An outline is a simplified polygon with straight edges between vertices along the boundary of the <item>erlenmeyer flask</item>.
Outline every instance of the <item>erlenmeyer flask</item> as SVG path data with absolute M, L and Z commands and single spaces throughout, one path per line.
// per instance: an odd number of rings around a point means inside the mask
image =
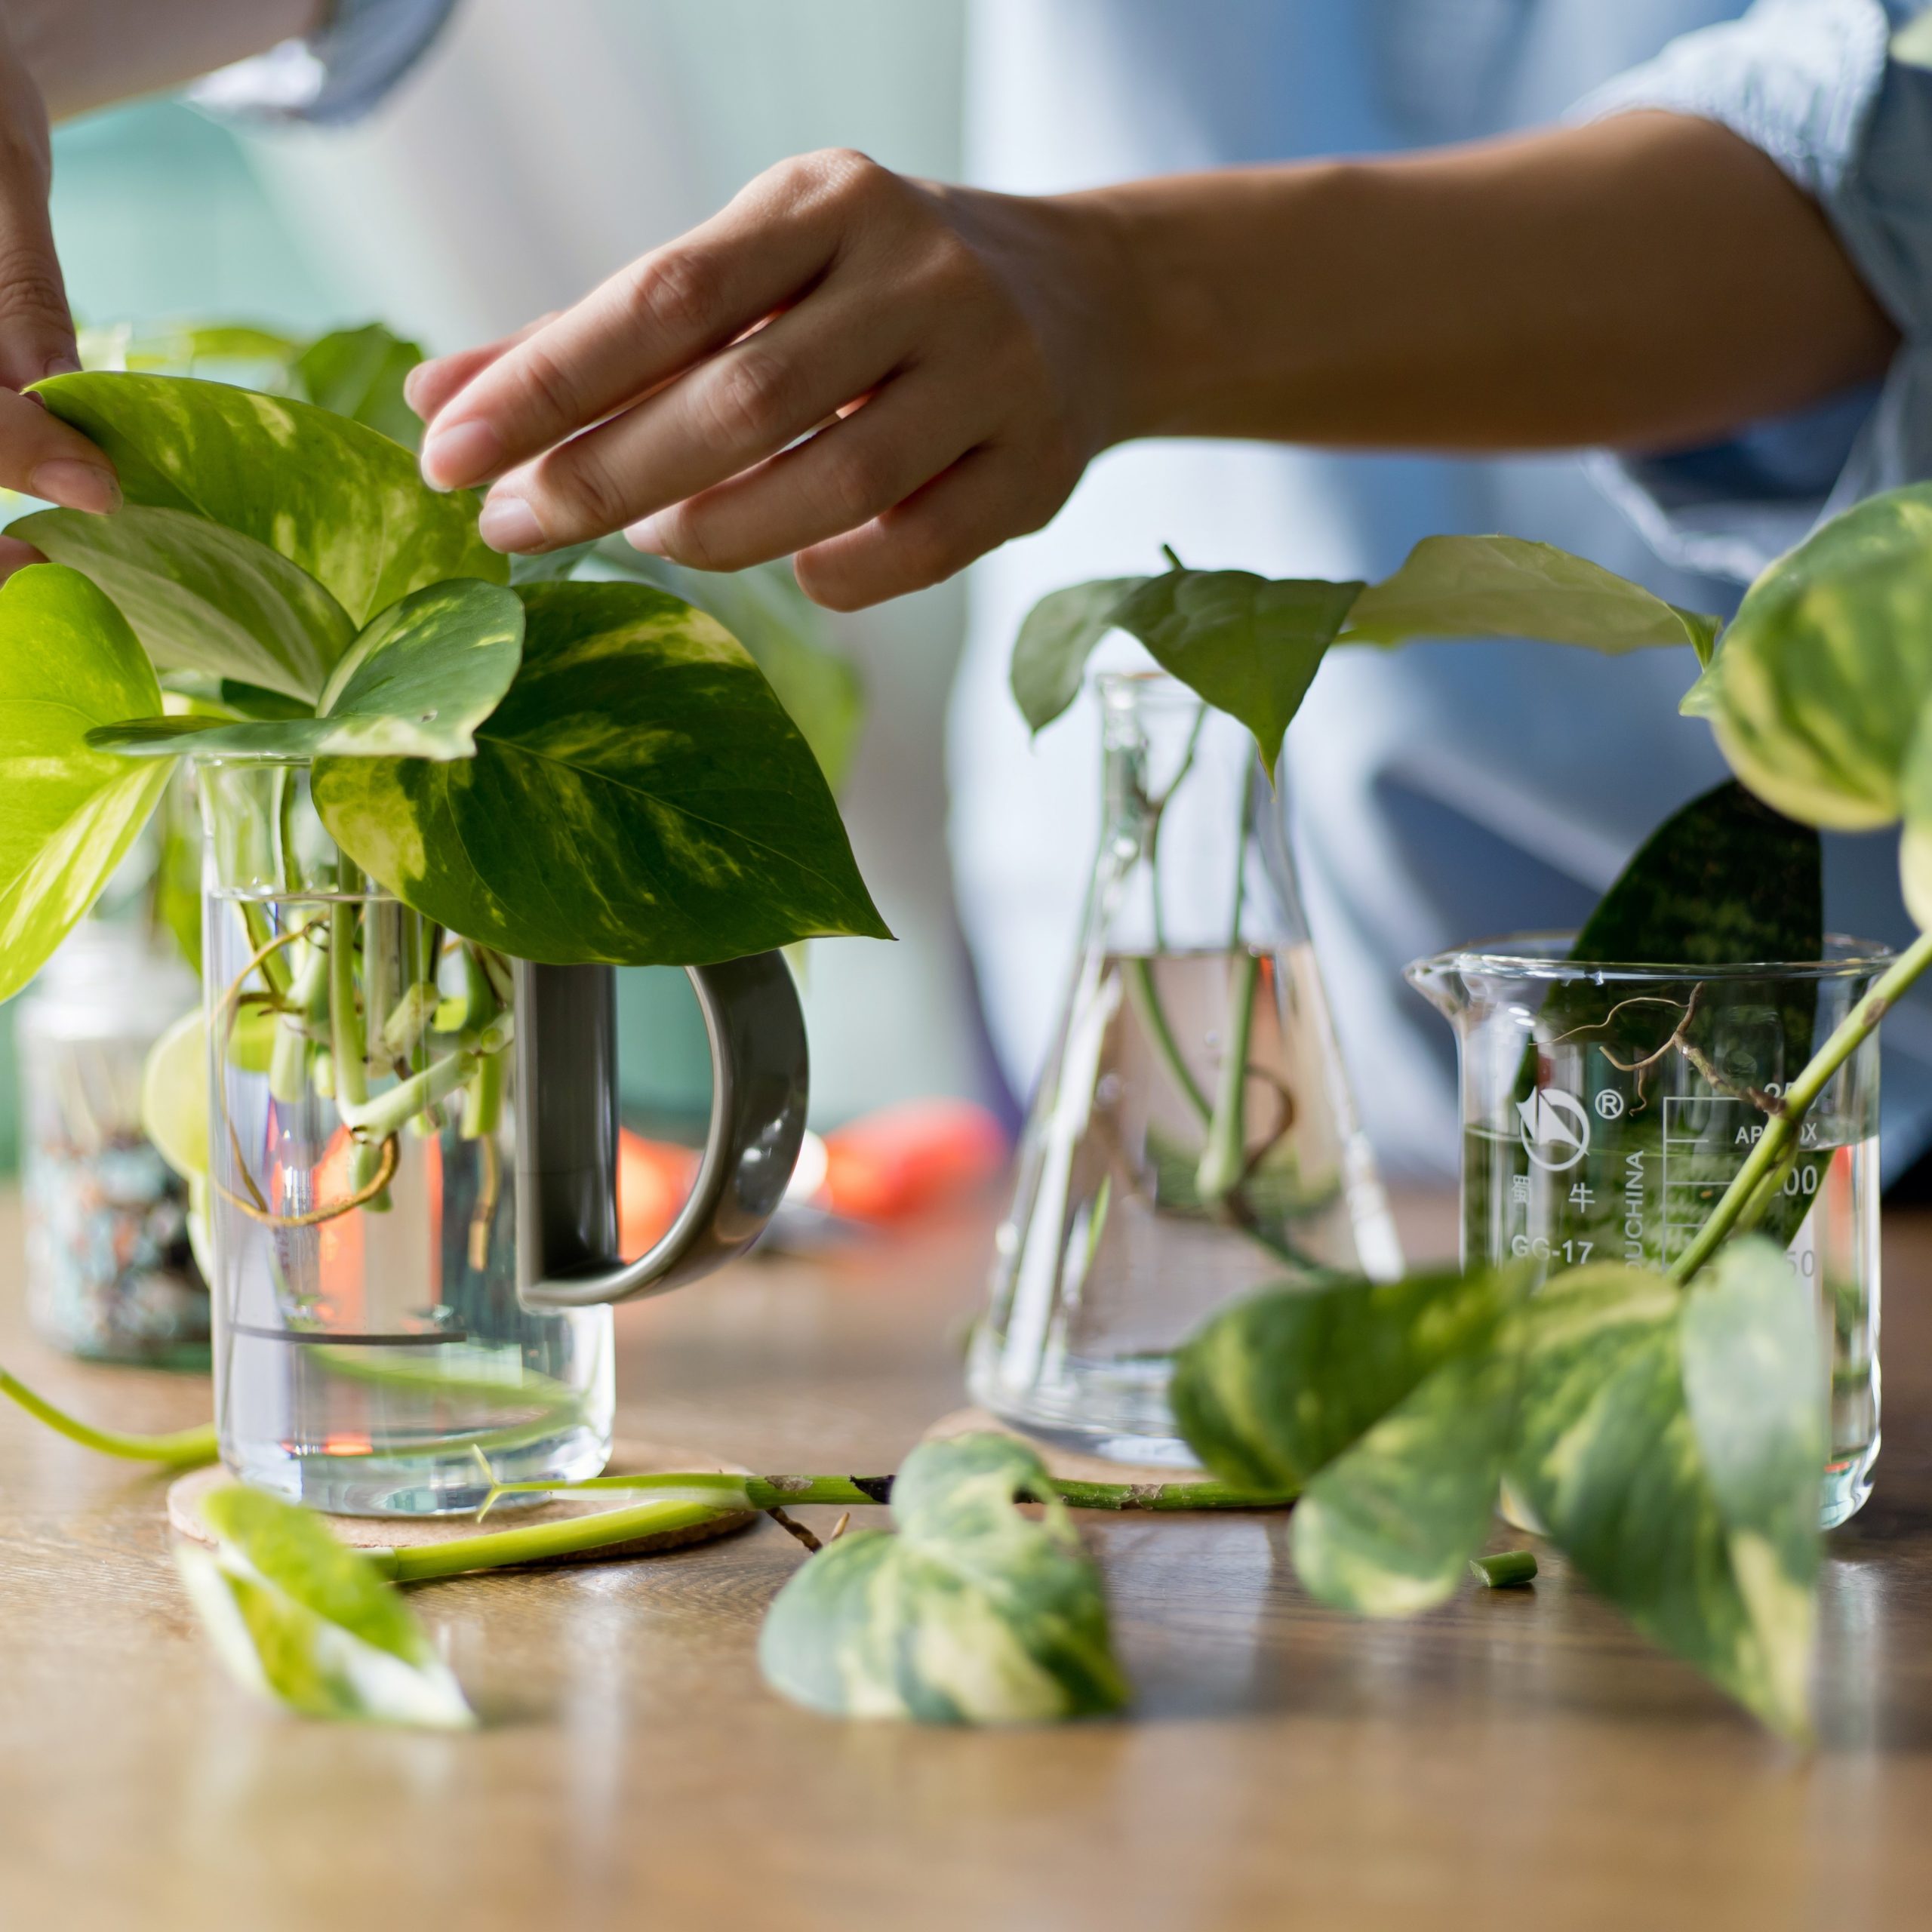
M 968 1376 L 974 1398 L 1006 1420 L 1121 1460 L 1186 1465 L 1194 1459 L 1175 1432 L 1166 1396 L 1174 1349 L 1214 1309 L 1264 1284 L 1322 1280 L 1331 1270 L 1392 1277 L 1401 1263 L 1386 1200 L 1345 1079 L 1299 897 L 1282 796 L 1271 785 L 1246 731 L 1164 675 L 1103 678 L 1105 813 L 1103 835 L 1063 1021 L 1021 1143 L 1014 1203 L 998 1236 L 989 1316 L 975 1338 Z

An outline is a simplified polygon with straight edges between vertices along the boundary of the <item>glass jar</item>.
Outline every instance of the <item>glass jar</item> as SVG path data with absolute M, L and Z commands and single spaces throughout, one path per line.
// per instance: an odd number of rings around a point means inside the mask
M 1164 675 L 1103 678 L 1104 827 L 1063 1020 L 1020 1145 L 1014 1202 L 998 1233 L 989 1315 L 975 1337 L 968 1377 L 975 1399 L 1012 1422 L 1118 1460 L 1186 1466 L 1194 1457 L 1175 1432 L 1166 1395 L 1174 1350 L 1208 1315 L 1264 1284 L 1400 1273 L 1400 1250 L 1339 1057 L 1291 858 L 1286 807 L 1244 728 Z
M 51 1346 L 90 1359 L 192 1369 L 208 1364 L 209 1297 L 190 1247 L 188 1191 L 144 1137 L 140 1118 L 142 1077 L 148 1051 L 165 1029 L 195 1005 L 199 992 L 192 973 L 137 921 L 83 920 L 49 960 L 17 1011 L 29 1314 L 36 1333 Z
M 223 1460 L 242 1480 L 325 1510 L 347 1513 L 432 1513 L 475 1509 L 491 1481 L 577 1480 L 601 1471 L 610 1451 L 614 1404 L 611 1312 L 607 1306 L 535 1310 L 519 1300 L 517 1273 L 514 977 L 508 960 L 448 934 L 368 880 L 336 846 L 312 808 L 305 764 L 208 758 L 196 762 L 208 841 L 204 910 L 216 1411 Z
M 1763 1130 L 1779 1094 L 1892 961 L 1882 946 L 1834 937 L 1822 961 L 1702 967 L 1601 964 L 1569 958 L 1572 934 L 1521 935 L 1415 963 L 1407 976 L 1456 1027 L 1461 1064 L 1463 1257 L 1465 1266 L 1528 1258 L 1543 1272 L 1608 1260 L 1666 1269 L 1680 1259 Z M 1805 1115 L 1798 1155 L 1762 1226 L 1786 1245 L 1793 1272 L 1817 1288 L 1832 1362 L 1830 1443 L 1820 1513 L 1826 1527 L 1847 1520 L 1869 1497 L 1879 1444 L 1878 1045 L 1875 1033 L 1852 1053 Z

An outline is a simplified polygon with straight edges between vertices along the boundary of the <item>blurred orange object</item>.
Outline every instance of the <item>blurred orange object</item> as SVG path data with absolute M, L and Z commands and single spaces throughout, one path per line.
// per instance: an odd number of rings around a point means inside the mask
M 635 1260 L 647 1252 L 669 1229 L 690 1192 L 701 1158 L 697 1149 L 648 1140 L 627 1129 L 620 1134 L 617 1191 L 620 1251 L 624 1260 Z
M 825 1136 L 827 1173 L 818 1202 L 839 1214 L 867 1222 L 900 1220 L 977 1189 L 998 1171 L 1007 1157 L 1006 1137 L 993 1115 L 969 1101 L 937 1098 L 904 1102 L 867 1115 Z

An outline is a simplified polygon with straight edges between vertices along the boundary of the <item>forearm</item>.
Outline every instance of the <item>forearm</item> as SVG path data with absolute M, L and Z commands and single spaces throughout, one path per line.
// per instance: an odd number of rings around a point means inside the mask
M 1687 445 L 1815 400 L 1883 370 L 1897 340 L 1817 210 L 1761 153 L 1716 125 L 1669 114 L 1644 113 L 1422 156 L 1253 169 L 1160 180 L 1066 198 L 1060 205 L 1112 294 L 1097 351 L 1115 361 L 1115 434 L 1240 436 L 1329 445 L 1458 449 Z
M 57 120 L 134 96 L 178 86 L 209 71 L 313 30 L 328 13 L 331 0 L 0 0 L 12 28 L 14 42 Z

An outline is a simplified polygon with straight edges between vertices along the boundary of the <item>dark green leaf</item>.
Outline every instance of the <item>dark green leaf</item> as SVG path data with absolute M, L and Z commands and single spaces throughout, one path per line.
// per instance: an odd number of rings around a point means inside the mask
M 1062 715 L 1078 694 L 1089 657 L 1100 641 L 1116 623 L 1115 613 L 1124 601 L 1149 580 L 1137 576 L 1093 581 L 1051 592 L 1034 605 L 1021 625 L 1009 669 L 1011 688 L 1023 718 L 1035 733 Z
M 1320 1472 L 1296 1508 L 1291 1532 L 1296 1568 L 1304 1586 L 1319 1600 L 1359 1614 L 1399 1617 L 1428 1608 L 1451 1595 L 1488 1531 L 1515 1423 L 1518 1379 L 1514 1352 L 1502 1346 L 1480 1346 L 1450 1360 Z
M 1265 766 L 1272 772 L 1286 729 L 1361 586 L 1359 583 L 1292 580 L 1269 580 L 1246 572 L 1175 571 L 1146 582 L 1123 599 L 1112 614 L 1111 623 L 1137 638 L 1164 669 L 1189 685 L 1209 704 L 1233 716 L 1254 734 Z
M 733 573 L 698 571 L 635 550 L 617 537 L 592 546 L 599 565 L 631 580 L 649 583 L 715 618 L 748 651 L 810 746 L 835 794 L 841 791 L 851 767 L 865 714 L 864 694 L 857 672 L 839 651 L 822 611 L 804 595 L 788 562 L 777 561 Z
M 524 628 L 523 606 L 512 590 L 472 580 L 454 580 L 412 593 L 368 626 L 340 661 L 323 694 L 318 715 L 285 719 L 231 721 L 201 716 L 144 718 L 91 732 L 89 744 L 132 755 L 192 750 L 200 754 L 300 758 L 331 755 L 453 760 L 475 755 L 474 731 L 494 710 L 517 675 Z
M 189 379 L 101 372 L 54 377 L 33 386 L 50 410 L 96 441 L 112 459 L 129 503 L 189 512 L 256 539 L 322 583 L 358 628 L 412 591 L 455 577 L 506 583 L 509 565 L 477 535 L 475 499 L 466 492 L 436 493 L 423 483 L 411 454 L 379 433 L 310 405 Z
M 1039 1722 L 1115 1711 L 1126 1702 L 1128 1690 L 1112 1654 L 1102 1580 L 1060 1501 L 1049 1500 L 1036 1521 L 1014 1507 L 1016 1498 L 1052 1495 L 1048 1472 L 1032 1451 L 1008 1436 L 975 1435 L 923 1444 L 907 1458 L 894 1483 L 891 1507 L 900 1532 L 854 1531 L 815 1555 L 773 1602 L 760 1636 L 759 1658 L 768 1683 L 794 1702 L 836 1715 L 973 1724 Z
M 1582 1574 L 1650 1637 L 1695 1665 L 1776 1729 L 1801 1735 L 1808 1722 L 1805 1678 L 1812 1630 L 1824 1375 L 1810 1297 L 1774 1244 L 1758 1240 L 1729 1247 L 1686 1294 L 1660 1275 L 1611 1264 L 1558 1276 L 1527 1305 L 1521 1418 L 1511 1479 Z
M 1363 591 L 1349 614 L 1345 641 L 1392 645 L 1422 638 L 1511 637 L 1577 645 L 1608 652 L 1690 643 L 1707 660 L 1717 630 L 1717 619 L 1678 609 L 1641 586 L 1580 557 L 1547 544 L 1502 536 L 1441 535 L 1421 540 L 1396 574 Z
M 130 506 L 109 517 L 54 509 L 18 519 L 8 531 L 57 561 L 81 571 L 115 600 L 157 666 L 199 670 L 254 685 L 312 705 L 334 666 L 355 636 L 356 626 L 329 592 L 302 569 L 255 539 L 182 510 Z
M 1502 1318 L 1522 1291 L 1521 1269 L 1429 1273 L 1384 1284 L 1363 1281 L 1266 1291 L 1235 1304 L 1209 1321 L 1178 1352 L 1170 1397 L 1180 1431 L 1204 1464 L 1223 1480 L 1261 1492 L 1304 1489 L 1440 1368 L 1458 1356 L 1488 1346 Z
M 424 424 L 404 400 L 404 379 L 425 358 L 420 345 L 397 336 L 381 324 L 325 334 L 304 348 L 291 364 L 291 374 L 298 395 L 317 406 L 370 427 L 414 451 L 419 445 Z
M 515 586 L 565 580 L 574 576 L 581 565 L 601 547 L 598 540 L 593 540 L 549 552 L 532 555 L 515 554 L 510 558 L 512 585 Z
M 325 758 L 317 764 L 314 794 L 328 829 L 364 868 L 411 906 L 466 937 L 538 961 L 691 964 L 740 956 L 820 934 L 889 936 L 860 879 L 819 767 L 747 654 L 712 620 L 641 586 L 574 583 L 521 588 L 528 624 L 521 671 L 499 708 L 477 731 L 475 759 L 441 765 L 414 759 Z
M 1817 833 L 1777 814 L 1730 780 L 1694 800 L 1666 819 L 1638 851 L 1580 931 L 1571 956 L 1596 963 L 1703 965 L 1816 960 L 1823 950 L 1822 861 Z
M 435 1652 L 405 1601 L 364 1556 L 340 1544 L 314 1513 L 238 1484 L 213 1491 L 202 1503 L 203 1516 L 220 1540 L 214 1555 L 185 1543 L 177 1546 L 177 1565 L 224 1662 L 239 1681 L 259 1694 L 307 1715 L 379 1721 L 439 1728 L 469 1728 L 475 1721 L 452 1674 Z
M 162 697 L 153 672 L 132 631 L 108 598 L 80 574 L 55 564 L 22 569 L 0 589 L 0 1000 L 20 991 L 96 898 L 159 801 L 170 774 L 166 764 L 137 768 L 88 748 L 85 736 L 94 725 L 158 708 Z

